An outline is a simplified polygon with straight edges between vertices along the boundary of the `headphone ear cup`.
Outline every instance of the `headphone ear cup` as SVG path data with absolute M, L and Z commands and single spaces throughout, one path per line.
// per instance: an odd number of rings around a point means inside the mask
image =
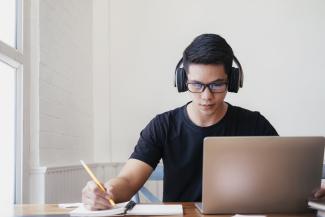
M 176 85 L 179 93 L 180 92 L 184 92 L 188 90 L 186 83 L 187 82 L 187 78 L 186 71 L 185 72 L 184 68 L 177 68 L 176 73 Z
M 228 82 L 228 91 L 231 92 L 237 93 L 239 89 L 240 82 L 239 81 L 240 77 L 239 79 L 239 69 L 234 67 L 232 67 L 230 74 L 227 76 L 229 77 Z

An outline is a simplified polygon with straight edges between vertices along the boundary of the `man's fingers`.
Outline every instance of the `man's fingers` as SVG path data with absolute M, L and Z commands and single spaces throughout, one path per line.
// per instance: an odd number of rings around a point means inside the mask
M 314 197 L 317 198 L 321 198 L 325 196 L 325 189 L 323 188 L 318 189 L 314 194 Z
M 87 186 L 88 190 L 85 191 L 89 191 L 92 194 L 100 195 L 101 197 L 105 198 L 106 194 L 106 192 L 104 192 L 99 188 L 95 182 L 91 181 L 89 182 L 88 182 Z
M 108 192 L 103 192 L 96 184 L 95 182 L 91 181 L 89 181 L 82 191 L 82 201 L 88 209 L 93 210 L 104 209 L 108 209 L 112 207 L 108 200 L 109 197 L 110 199 L 110 194 L 106 193 Z
M 106 206 L 101 203 L 90 198 L 85 198 L 84 201 L 85 207 L 90 210 L 100 210 L 107 209 L 110 208 Z
M 102 199 L 98 198 L 100 199 L 97 199 L 93 200 L 92 209 L 94 210 L 98 210 L 98 209 L 102 210 L 103 209 L 107 209 L 111 208 L 107 200 L 106 201 Z
M 105 183 L 106 193 L 105 198 L 109 199 L 113 199 L 113 195 L 114 195 L 113 191 L 114 191 L 113 187 L 107 183 Z
M 103 209 L 107 209 L 111 208 L 111 205 L 110 205 L 108 200 L 104 198 L 99 195 L 93 194 L 85 194 L 83 197 L 83 203 L 92 210 Z
M 89 181 L 87 184 L 87 188 L 92 191 L 96 191 L 94 190 L 98 188 L 97 184 L 93 181 Z

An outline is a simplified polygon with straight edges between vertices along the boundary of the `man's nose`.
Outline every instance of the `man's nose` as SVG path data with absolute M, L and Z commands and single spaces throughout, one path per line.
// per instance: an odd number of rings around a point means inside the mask
M 201 98 L 205 99 L 209 99 L 213 97 L 213 94 L 207 86 L 201 94 Z

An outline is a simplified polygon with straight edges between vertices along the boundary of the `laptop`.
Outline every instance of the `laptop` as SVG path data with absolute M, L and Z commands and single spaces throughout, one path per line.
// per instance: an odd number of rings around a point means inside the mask
M 205 137 L 203 147 L 203 169 L 202 192 L 202 203 L 195 204 L 203 214 L 267 213 L 292 213 L 311 212 L 307 205 L 308 198 L 312 195 L 312 191 L 320 187 L 321 183 L 325 137 L 275 137 Z

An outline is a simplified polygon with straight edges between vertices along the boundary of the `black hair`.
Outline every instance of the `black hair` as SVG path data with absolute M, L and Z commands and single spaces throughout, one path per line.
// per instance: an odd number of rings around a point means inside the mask
M 200 64 L 223 64 L 225 68 L 226 73 L 228 76 L 231 69 L 234 56 L 233 51 L 229 44 L 227 43 L 225 39 L 220 36 L 216 34 L 203 34 L 196 37 L 187 48 L 183 51 L 183 66 L 188 74 L 188 68 L 191 63 Z

